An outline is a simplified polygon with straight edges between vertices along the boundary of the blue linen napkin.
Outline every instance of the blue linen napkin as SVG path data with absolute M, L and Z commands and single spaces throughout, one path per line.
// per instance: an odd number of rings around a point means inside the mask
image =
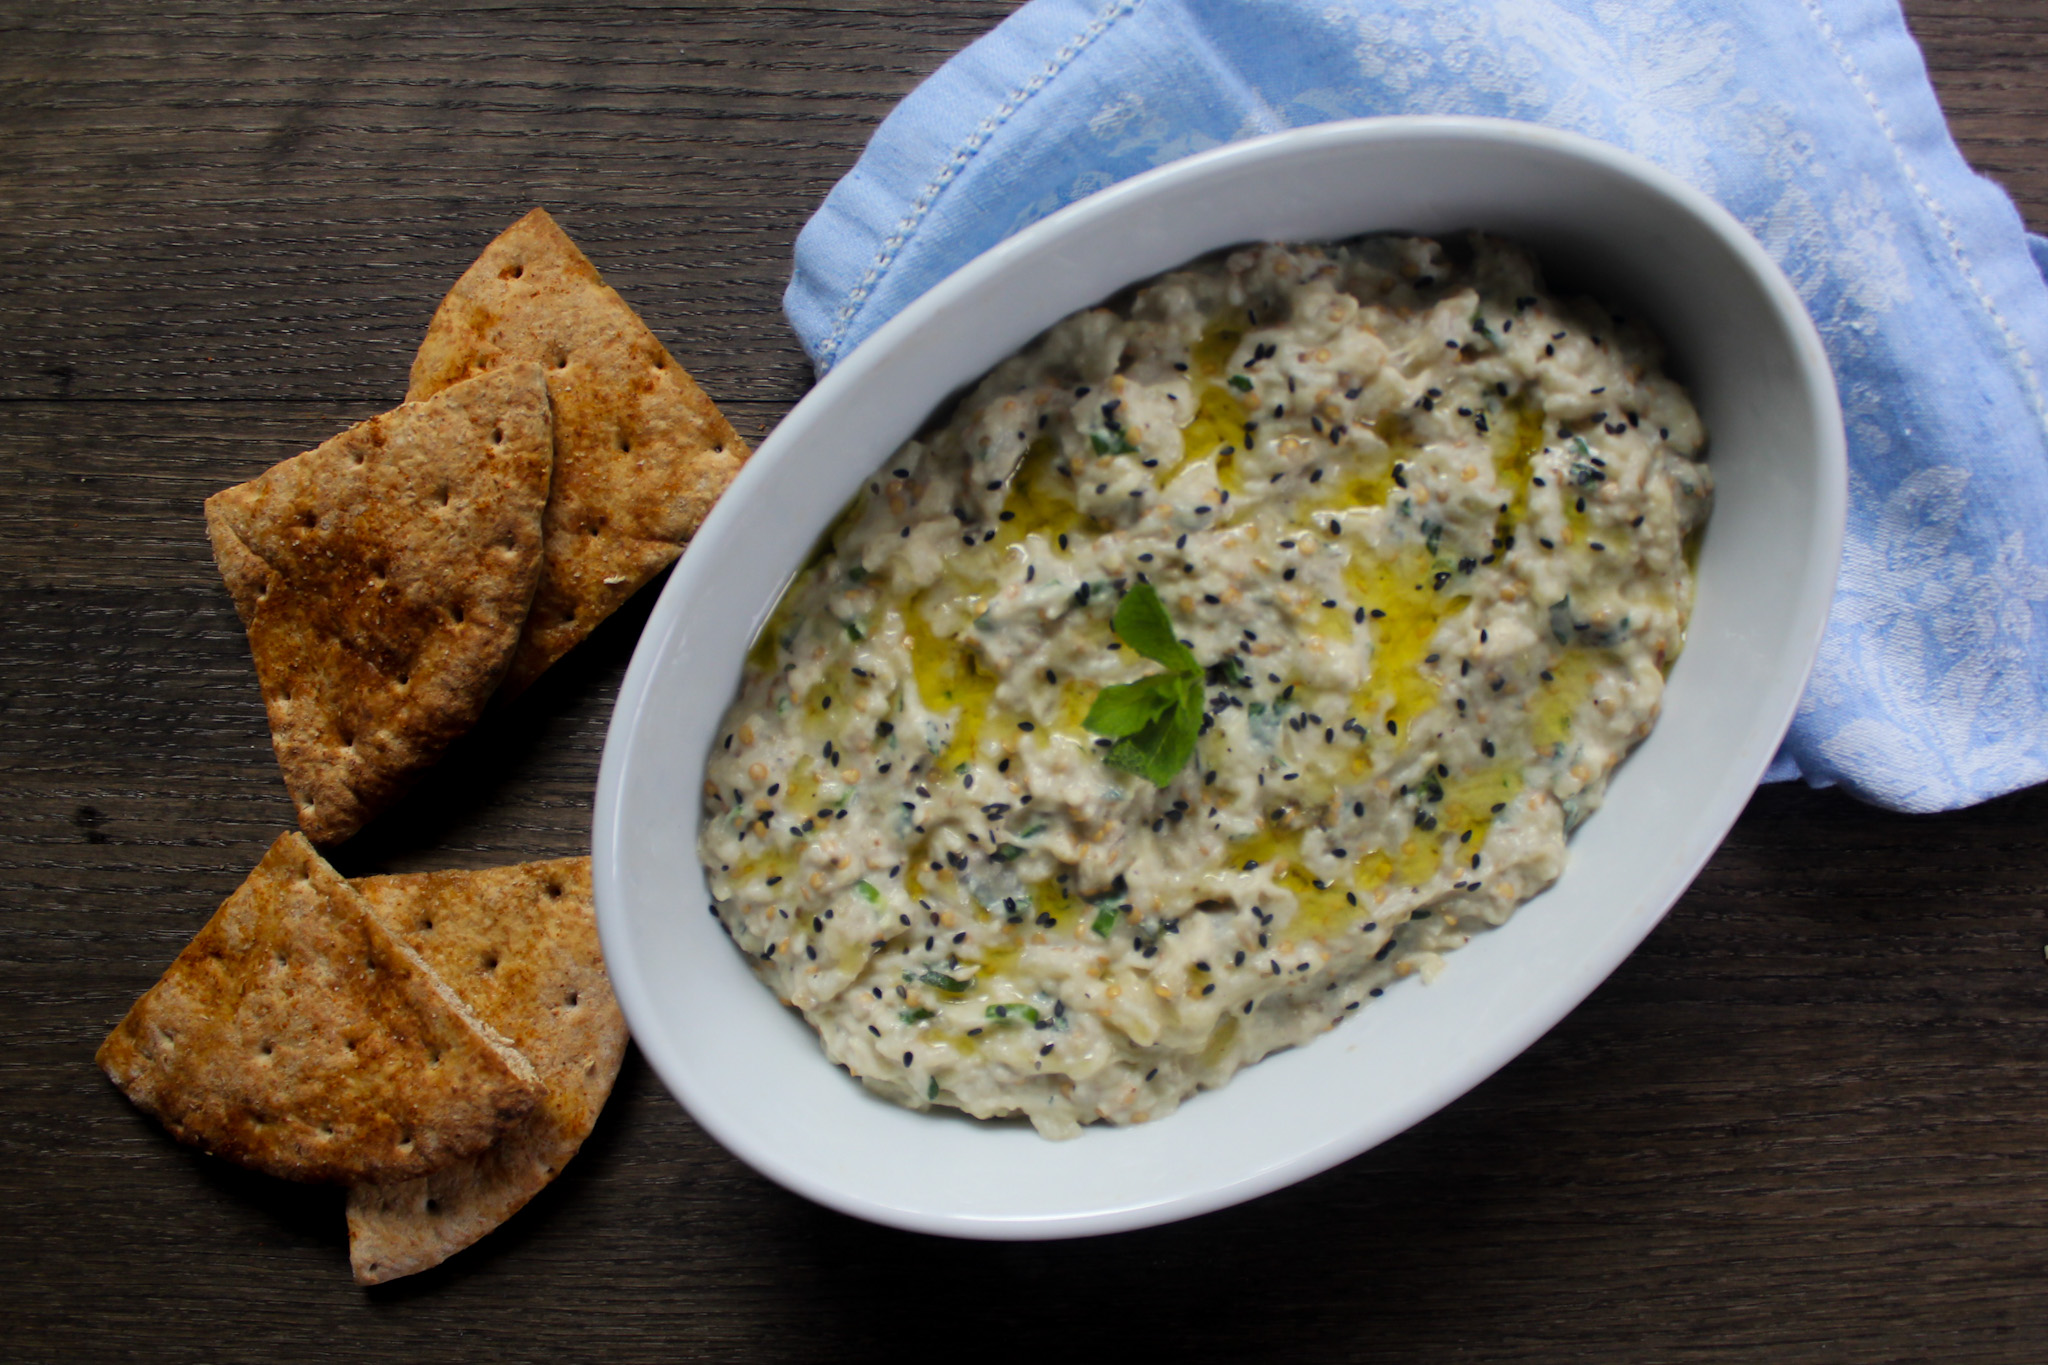
M 1230 140 L 1339 117 L 1401 113 L 1499 115 L 1574 130 L 1637 152 L 1711 194 L 1746 224 L 1797 286 L 1824 338 L 1842 395 L 1851 461 L 1851 513 L 1838 591 L 1817 669 L 1768 779 L 1805 778 L 1902 811 L 1962 806 L 2048 778 L 2048 514 L 2048 287 L 2048 240 L 2029 238 L 2006 195 L 1971 172 L 1957 151 L 1894 0 L 1034 0 L 940 69 L 893 111 L 799 237 L 785 310 L 821 374 L 908 302 L 987 247 L 1068 203 L 1145 169 Z

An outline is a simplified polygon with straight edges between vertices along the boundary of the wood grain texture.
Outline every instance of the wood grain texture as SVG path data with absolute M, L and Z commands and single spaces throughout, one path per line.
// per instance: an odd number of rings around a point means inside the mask
M 2025 1361 L 2048 1359 L 2048 790 L 1929 820 L 1882 814 L 1831 793 L 1767 788 L 1663 926 L 1583 1008 L 1475 1093 L 1406 1135 L 1295 1189 L 1176 1227 L 1062 1245 L 968 1246 L 884 1231 L 821 1210 L 754 1176 L 698 1131 L 635 1056 L 584 1153 L 506 1228 L 436 1271 L 365 1294 L 349 1282 L 339 1194 L 269 1182 L 177 1147 L 92 1070 L 95 1044 L 290 821 L 242 631 L 209 563 L 199 501 L 395 402 L 433 305 L 482 244 L 532 203 L 546 203 L 753 441 L 809 383 L 778 306 L 794 233 L 897 97 L 1011 8 L 991 0 L 416 7 L 368 1 L 0 0 L 0 774 L 0 1358 L 28 1360 L 858 1360 L 944 1352 L 983 1357 L 1513 1361 Z M 591 789 L 609 707 L 652 594 L 644 594 L 337 859 L 346 874 L 485 865 L 586 851 Z M 1907 8 L 1967 156 L 2011 189 L 2031 227 L 2048 228 L 2048 8 L 2033 0 L 1913 0 Z

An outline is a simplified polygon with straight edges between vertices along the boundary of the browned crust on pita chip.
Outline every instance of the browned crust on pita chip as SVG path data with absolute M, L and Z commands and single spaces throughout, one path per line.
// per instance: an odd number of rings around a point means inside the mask
M 375 1284 L 432 1267 L 490 1232 L 552 1181 L 589 1135 L 617 1076 L 629 1035 L 612 992 L 598 942 L 588 857 L 477 871 L 365 878 L 353 884 L 374 912 L 482 1016 L 529 1056 L 549 1092 L 544 1102 L 484 1152 L 419 1179 L 393 1184 L 359 1185 L 351 1190 L 347 1209 L 351 1262 L 358 1283 Z
M 539 577 L 541 526 L 552 466 L 551 416 L 540 368 L 518 364 L 375 418 L 206 501 L 207 525 L 217 564 L 248 633 L 279 763 L 305 833 L 320 844 L 345 840 L 396 797 L 478 718 L 508 666 Z
M 676 557 L 750 453 L 728 421 L 545 211 L 536 208 L 491 242 L 440 304 L 412 367 L 408 398 L 418 400 L 511 363 L 541 363 L 555 408 L 555 472 L 545 520 L 545 555 L 538 589 L 515 657 L 500 690 L 508 698 L 520 692 Z
M 487 1147 L 539 1104 L 545 1090 L 528 1060 L 472 1012 L 413 951 L 396 938 L 300 835 L 281 835 L 255 869 L 102 1044 L 95 1059 L 118 1088 L 183 1142 L 284 1179 L 352 1183 L 401 1180 L 425 1174 Z

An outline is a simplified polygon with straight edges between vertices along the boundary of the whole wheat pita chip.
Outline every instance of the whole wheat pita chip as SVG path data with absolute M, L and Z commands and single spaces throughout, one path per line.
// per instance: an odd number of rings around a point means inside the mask
M 394 798 L 478 717 L 505 672 L 538 581 L 542 518 L 553 464 L 550 409 L 540 369 L 527 363 L 499 371 L 381 415 L 206 501 L 206 516 L 215 558 L 249 636 L 276 752 L 303 831 L 318 843 L 344 840 Z
M 95 1058 L 117 1087 L 179 1138 L 225 1158 L 288 1179 L 337 1182 L 394 1181 L 425 1174 L 487 1147 L 540 1102 L 544 1089 L 528 1060 L 466 1007 L 415 953 L 394 936 L 300 835 L 281 835 L 258 866 L 102 1044 Z
M 727 420 L 545 211 L 536 208 L 491 242 L 440 304 L 412 367 L 408 399 L 419 400 L 472 377 L 512 363 L 537 362 L 543 365 L 555 411 L 555 474 L 545 519 L 546 548 L 540 584 L 502 693 L 514 697 L 677 556 L 750 452 Z
M 604 968 L 591 897 L 588 857 L 489 870 L 366 878 L 353 883 L 376 914 L 416 951 L 486 1020 L 513 1040 L 530 1059 L 549 1091 L 545 1101 L 485 1152 L 418 1180 L 352 1188 L 347 1211 L 352 1266 L 358 1283 L 374 1284 L 429 1268 L 482 1237 L 515 1212 L 558 1174 L 589 1134 L 617 1076 L 628 1034 Z

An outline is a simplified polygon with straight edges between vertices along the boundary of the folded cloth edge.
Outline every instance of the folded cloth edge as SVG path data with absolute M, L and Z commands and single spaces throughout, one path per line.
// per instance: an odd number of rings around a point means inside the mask
M 1114 23 L 1140 6 L 1144 0 L 1113 0 L 1077 29 L 1069 7 L 1028 4 L 946 63 L 883 119 L 857 162 L 799 233 L 795 254 L 821 256 L 830 268 L 794 273 L 785 293 L 785 309 L 821 376 L 839 359 L 842 343 L 875 290 L 945 190 L 996 132 Z M 930 138 L 916 125 L 912 100 L 941 106 L 994 98 L 997 106 L 951 147 Z M 864 242 L 879 237 L 880 242 L 854 287 L 842 299 L 815 287 L 851 265 L 842 241 Z M 1013 53 L 1039 51 L 1056 38 L 1059 44 L 1027 83 L 1007 88 L 987 75 Z M 900 166 L 871 165 L 870 152 L 902 136 L 921 144 L 921 156 L 904 157 Z M 911 191 L 917 172 L 905 175 L 912 164 L 930 165 L 938 164 L 921 186 Z M 802 318 L 823 323 L 815 343 Z M 908 212 L 892 211 L 910 189 Z

